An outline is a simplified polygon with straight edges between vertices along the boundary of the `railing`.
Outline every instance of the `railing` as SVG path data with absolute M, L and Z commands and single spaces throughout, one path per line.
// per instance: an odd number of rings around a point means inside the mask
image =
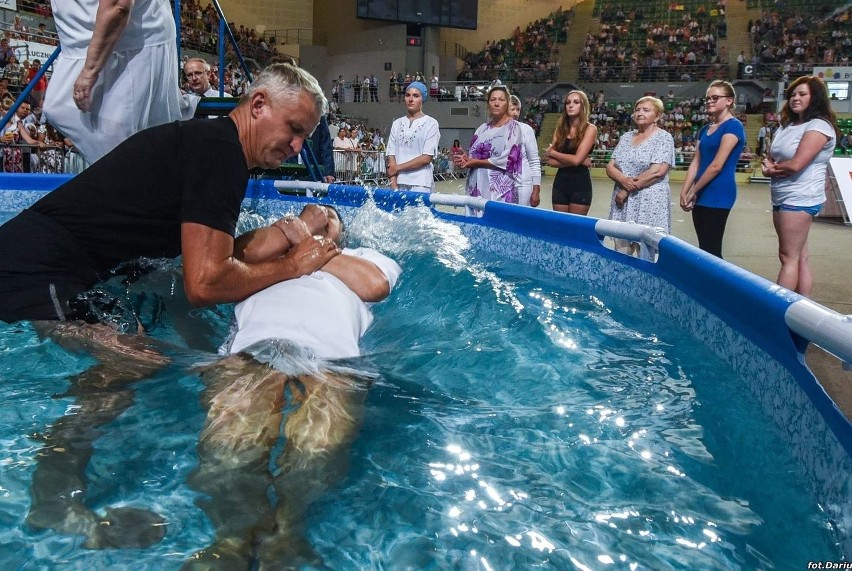
M 597 148 L 590 153 L 590 157 L 592 162 L 591 166 L 598 168 L 605 168 L 612 157 L 613 149 L 605 149 Z M 672 167 L 672 170 L 687 170 L 693 159 L 696 152 L 692 151 L 681 151 L 676 153 L 676 158 L 675 163 Z M 753 172 L 755 163 L 758 157 L 752 154 L 745 154 L 740 156 L 737 166 L 736 171 L 749 173 Z
M 286 29 L 266 30 L 263 34 L 263 38 L 277 45 L 286 44 L 313 45 L 313 29 L 292 28 Z
M 430 88 L 430 101 L 484 101 L 487 92 L 493 83 L 489 81 L 476 82 L 472 81 L 440 81 L 437 97 L 431 87 L 431 80 L 422 81 Z M 332 81 L 331 86 L 328 91 L 331 95 L 330 99 L 337 103 L 347 103 L 355 101 L 355 83 L 345 80 L 341 87 L 336 81 Z M 394 94 L 389 93 L 389 79 L 385 77 L 379 77 L 378 96 L 380 102 L 387 102 L 389 95 L 392 101 L 401 102 L 403 94 L 403 85 L 396 82 Z M 359 92 L 359 100 L 366 103 L 370 101 L 370 96 L 363 88 Z M 511 83 L 503 82 L 507 87 L 511 87 Z
M 17 0 L 16 5 L 18 10 L 33 13 L 45 18 L 52 17 L 52 11 L 49 0 Z
M 742 79 L 746 79 L 750 78 L 777 81 L 788 81 L 804 75 L 811 75 L 815 66 L 823 66 L 834 65 L 820 62 L 789 62 L 787 63 L 768 63 L 746 64 L 743 67 Z
M 350 184 L 356 183 L 387 184 L 388 180 L 386 170 L 385 155 L 384 151 L 352 149 L 333 149 L 335 168 L 335 178 L 338 182 Z
M 385 185 L 389 183 L 386 171 L 386 156 L 384 151 L 352 149 L 334 149 L 335 175 L 337 182 L 348 184 L 362 184 Z M 440 155 L 433 159 L 433 178 L 437 181 L 454 180 L 462 177 L 464 171 L 454 166 L 449 157 Z
M 545 83 L 554 82 L 558 77 L 561 65 L 557 62 L 549 62 L 536 67 L 514 67 L 479 69 L 466 69 L 459 75 L 459 79 L 471 81 L 489 81 L 497 77 L 504 83 Z
M 441 55 L 446 56 L 453 56 L 459 59 L 464 59 L 469 53 L 467 49 L 463 46 L 455 42 L 451 42 L 441 41 Z
M 2 171 L 7 173 L 22 172 L 49 174 L 77 173 L 82 171 L 86 165 L 82 156 L 60 143 L 37 145 L 13 143 L 0 143 L 0 160 Z
M 644 65 L 604 66 L 597 65 L 590 67 L 583 66 L 579 67 L 579 79 L 592 82 L 620 82 L 625 83 L 648 82 L 702 82 L 729 78 L 729 68 L 727 64 L 708 64 L 660 65 L 656 66 Z

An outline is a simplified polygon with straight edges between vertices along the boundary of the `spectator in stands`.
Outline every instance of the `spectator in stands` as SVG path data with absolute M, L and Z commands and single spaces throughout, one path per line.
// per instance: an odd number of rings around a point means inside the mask
M 520 124 L 523 146 L 523 158 L 521 176 L 521 180 L 518 187 L 519 205 L 537 207 L 540 203 L 541 166 L 536 136 L 531 126 L 520 120 L 521 108 L 521 100 L 513 94 L 510 98 L 510 115 Z
M 356 164 L 357 145 L 350 137 L 346 128 L 342 127 L 338 130 L 338 134 L 332 142 L 335 166 L 335 172 L 343 174 L 343 180 L 349 181 L 353 178 Z
M 0 41 L 0 68 L 5 68 L 9 61 L 10 57 L 16 57 L 14 49 L 10 48 L 9 39 L 4 36 Z
M 745 129 L 733 113 L 737 95 L 731 83 L 721 80 L 712 82 L 706 93 L 705 106 L 712 122 L 700 129 L 695 154 L 688 170 L 680 192 L 680 207 L 687 212 L 692 211 L 692 218 L 700 249 L 722 258 L 722 245 L 727 219 L 736 199 L 736 185 L 735 174 L 739 158 L 745 144 Z
M 33 132 L 37 132 L 44 127 L 47 123 L 46 117 L 43 113 L 43 109 L 40 107 L 32 107 L 32 111 L 24 120 L 24 124 Z
M 598 128 L 589 121 L 590 103 L 586 94 L 579 90 L 572 90 L 566 94 L 561 115 L 551 141 L 545 152 L 547 164 L 558 169 L 553 185 L 552 198 L 553 210 L 582 215 L 588 214 L 592 199 L 592 186 L 589 168 L 591 164 L 590 155 L 596 143 Z
M 135 132 L 191 115 L 191 111 L 182 100 L 175 71 L 178 67 L 175 21 L 170 5 L 163 0 L 103 0 L 97 3 L 58 2 L 54 4 L 54 18 L 62 49 L 53 66 L 53 72 L 46 94 L 44 108 L 49 121 L 71 139 L 89 162 L 93 163 Z
M 28 39 L 27 28 L 23 23 L 19 15 L 15 15 L 13 25 L 13 37 L 22 40 L 27 41 Z
M 489 120 L 477 129 L 471 141 L 469 155 L 464 153 L 454 157 L 455 164 L 461 168 L 469 169 L 466 182 L 466 191 L 469 196 L 480 197 L 490 200 L 517 204 L 523 152 L 520 126 L 509 114 L 509 92 L 505 86 L 492 86 L 487 93 Z M 478 214 L 469 209 L 469 214 Z
M 764 151 L 764 143 L 765 145 L 768 129 L 765 119 L 763 124 L 758 131 L 757 154 L 762 155 Z
M 219 90 L 212 87 L 210 81 L 211 67 L 209 63 L 202 58 L 190 58 L 184 64 L 183 71 L 187 81 L 187 87 L 191 93 L 200 97 L 219 97 Z M 224 97 L 231 97 L 230 93 L 224 91 Z
M 668 172 L 675 163 L 673 137 L 657 125 L 664 109 L 662 100 L 647 95 L 637 101 L 633 114 L 636 130 L 625 133 L 620 139 L 606 168 L 607 175 L 615 182 L 610 211 L 610 219 L 641 224 L 661 228 L 667 232 L 671 231 L 671 210 Z M 615 238 L 615 249 L 626 254 L 637 255 L 649 260 L 654 257 L 652 253 L 640 247 L 638 243 Z
M 439 125 L 437 121 L 423 112 L 422 107 L 428 95 L 427 87 L 421 82 L 416 81 L 409 84 L 404 95 L 406 114 L 392 122 L 386 153 L 387 171 L 391 188 L 431 193 L 434 189 L 433 160 L 437 155 L 440 136 Z
M 835 116 L 831 107 L 825 83 L 815 76 L 802 76 L 791 83 L 785 93 L 785 103 L 781 113 L 781 125 L 773 139 L 768 155 L 762 162 L 762 174 L 771 178 L 770 184 L 774 223 L 779 241 L 779 258 L 782 266 L 777 279 L 778 284 L 805 296 L 811 295 L 813 279 L 808 259 L 809 255 L 807 239 L 811 222 L 825 201 L 825 191 L 827 164 L 832 155 L 838 136 Z
M 37 137 L 39 145 L 38 158 L 38 167 L 37 172 L 48 174 L 59 174 L 64 172 L 64 138 L 55 129 L 51 124 L 47 123 L 38 127 L 38 132 Z
M 459 176 L 462 171 L 455 163 L 455 157 L 464 154 L 464 149 L 461 145 L 459 139 L 454 139 L 453 143 L 450 149 L 450 154 L 452 159 L 453 171 L 454 176 Z
M 20 65 L 16 56 L 12 55 L 9 58 L 6 65 L 3 69 L 3 73 L 2 77 L 7 78 L 12 85 L 20 85 L 23 81 L 24 68 Z
M 4 102 L 10 100 L 14 101 L 14 97 L 11 93 L 9 89 L 9 78 L 5 77 L 0 77 L 0 102 Z
M 4 171 L 10 173 L 24 173 L 25 160 L 29 161 L 30 156 L 33 146 L 38 147 L 38 141 L 34 133 L 26 127 L 25 118 L 30 114 L 31 108 L 29 103 L 25 101 L 20 104 L 17 110 L 3 127 L 0 139 L 3 144 L 3 159 Z M 27 171 L 29 171 L 29 162 L 27 164 Z
M 378 96 L 378 81 L 377 77 L 372 73 L 369 78 L 369 84 L 370 102 L 380 102 Z
M 34 59 L 27 73 L 25 81 L 28 86 L 31 82 L 33 85 L 31 92 L 30 90 L 29 98 L 31 103 L 34 108 L 42 108 L 48 81 L 46 77 L 43 73 L 38 80 L 33 82 L 41 67 L 41 63 L 39 59 Z

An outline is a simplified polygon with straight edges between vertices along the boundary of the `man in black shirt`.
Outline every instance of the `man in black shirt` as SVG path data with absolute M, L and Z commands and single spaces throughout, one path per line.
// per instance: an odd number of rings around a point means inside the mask
M 299 151 L 328 105 L 317 81 L 307 73 L 286 63 L 267 67 L 228 118 L 202 119 L 163 125 L 135 134 L 75 178 L 50 193 L 0 228 L 0 319 L 10 322 L 23 319 L 48 321 L 37 324 L 59 343 L 87 347 L 99 362 L 71 379 L 76 406 L 39 436 L 43 442 L 33 476 L 32 501 L 26 522 L 33 528 L 85 535 L 85 547 L 147 547 L 163 538 L 165 521 L 156 513 L 133 507 L 108 507 L 102 516 L 86 505 L 86 468 L 100 427 L 116 419 L 134 400 L 127 383 L 150 375 L 169 361 L 158 343 L 141 335 L 121 335 L 107 325 L 81 326 L 77 295 L 91 288 L 107 272 L 123 262 L 142 256 L 154 258 L 182 256 L 185 292 L 194 305 L 239 301 L 275 283 L 313 273 L 340 252 L 334 241 L 312 237 L 329 225 L 327 209 L 310 209 L 314 215 L 305 220 L 310 233 L 282 257 L 257 257 L 258 232 L 233 238 L 251 167 L 274 168 Z
M 230 116 L 216 120 L 203 119 L 167 124 L 137 133 L 69 182 L 54 190 L 0 228 L 0 320 L 11 322 L 24 319 L 69 321 L 81 318 L 71 300 L 97 283 L 110 270 L 124 262 L 140 257 L 157 258 L 183 256 L 184 286 L 189 301 L 197 306 L 238 301 L 277 282 L 314 272 L 340 251 L 332 242 L 310 239 L 280 259 L 247 264 L 242 257 L 246 244 L 233 240 L 237 218 L 251 168 L 276 168 L 289 157 L 298 154 L 306 138 L 311 134 L 328 107 L 320 86 L 310 74 L 289 64 L 274 64 L 262 72 Z M 327 220 L 312 221 L 315 230 L 326 226 Z

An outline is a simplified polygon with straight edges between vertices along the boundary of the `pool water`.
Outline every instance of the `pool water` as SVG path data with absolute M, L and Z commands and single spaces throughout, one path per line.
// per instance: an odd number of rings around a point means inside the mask
M 376 322 L 362 342 L 366 356 L 347 364 L 379 374 L 368 394 L 363 429 L 353 445 L 347 478 L 312 505 L 307 518 L 308 540 L 328 569 L 502 569 L 540 567 L 558 569 L 802 569 L 808 561 L 842 559 L 833 525 L 808 490 L 797 464 L 743 382 L 729 367 L 677 328 L 626 300 L 590 290 L 586 284 L 543 275 L 534 268 L 471 250 L 459 228 L 436 219 L 423 207 L 388 215 L 370 206 L 346 214 L 354 244 L 374 246 L 395 258 L 405 270 L 390 299 L 375 307 Z M 73 411 L 73 399 L 65 395 L 69 376 L 93 364 L 91 358 L 67 352 L 37 337 L 28 324 L 1 325 L 0 439 L 6 452 L 0 471 L 0 568 L 90 568 L 173 569 L 211 541 L 214 532 L 186 479 L 197 463 L 196 441 L 205 416 L 198 399 L 201 383 L 191 366 L 211 359 L 217 338 L 225 339 L 230 315 L 228 306 L 192 312 L 189 327 L 172 322 L 174 310 L 163 300 L 175 273 L 165 268 L 133 294 L 154 337 L 191 347 L 170 367 L 135 386 L 134 405 L 102 432 L 89 468 L 89 506 L 131 505 L 157 511 L 169 521 L 165 540 L 147 550 L 83 550 L 81 537 L 34 531 L 24 524 L 38 443 L 33 437 L 52 421 Z M 262 223 L 262 216 L 246 215 L 242 227 Z

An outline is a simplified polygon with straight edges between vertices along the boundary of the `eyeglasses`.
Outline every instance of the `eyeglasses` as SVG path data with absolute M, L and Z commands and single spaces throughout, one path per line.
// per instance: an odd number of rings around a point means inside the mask
M 707 103 L 714 103 L 720 99 L 721 98 L 729 98 L 733 96 L 723 95 L 711 95 L 713 96 L 709 96 L 705 97 L 704 101 Z

